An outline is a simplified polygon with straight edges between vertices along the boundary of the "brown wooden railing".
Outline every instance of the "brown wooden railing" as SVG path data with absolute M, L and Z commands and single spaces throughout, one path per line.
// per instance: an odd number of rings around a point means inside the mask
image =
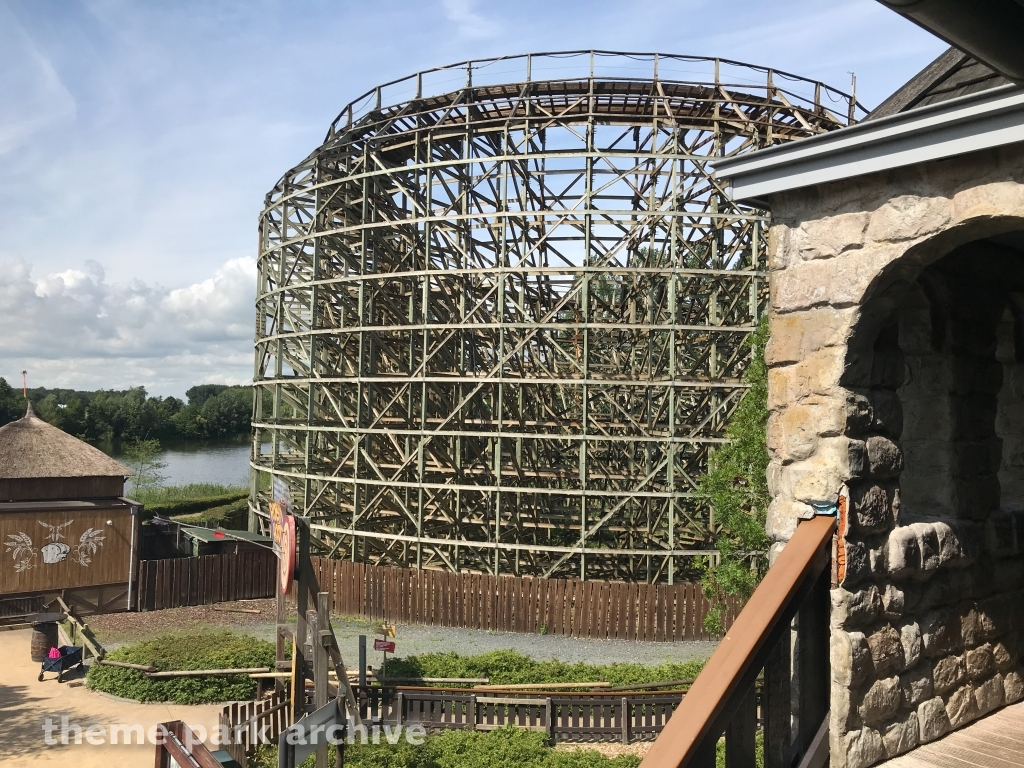
M 193 733 L 188 726 L 177 720 L 158 724 L 155 764 L 155 768 L 172 768 L 172 766 L 198 766 L 198 768 L 223 768 L 222 764 L 214 757 L 210 751 Z
M 828 626 L 831 546 L 836 526 L 835 518 L 822 516 L 801 523 L 727 633 L 641 764 L 641 768 L 715 768 L 718 741 L 725 736 L 726 768 L 753 768 L 755 764 L 755 741 L 757 726 L 756 680 L 763 674 L 762 709 L 764 716 L 764 768 L 820 767 L 827 757 L 827 719 L 829 704 Z M 797 647 L 797 667 L 792 666 L 794 634 Z M 797 712 L 790 703 L 798 700 Z

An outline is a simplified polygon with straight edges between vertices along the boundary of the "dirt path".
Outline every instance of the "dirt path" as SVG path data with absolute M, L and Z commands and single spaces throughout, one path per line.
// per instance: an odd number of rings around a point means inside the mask
M 81 768 L 132 768 L 153 765 L 155 749 L 151 744 L 110 744 L 109 726 L 119 724 L 142 726 L 144 732 L 162 722 L 179 719 L 191 725 L 202 725 L 210 733 L 216 726 L 221 705 L 187 706 L 168 704 L 142 704 L 118 699 L 90 691 L 83 686 L 71 688 L 67 683 L 59 684 L 51 673 L 42 683 L 37 681 L 40 665 L 30 661 L 30 630 L 0 631 L 0 749 L 0 764 L 5 768 L 55 766 Z M 102 725 L 108 730 L 103 744 L 89 744 L 83 734 L 82 744 L 76 744 L 73 731 L 69 729 L 69 744 L 61 744 L 63 716 L 68 717 L 68 723 L 82 726 L 83 733 L 89 725 Z M 43 726 L 48 716 L 55 725 L 52 738 L 59 743 L 53 745 L 46 744 Z
M 705 641 L 669 642 L 637 642 L 625 640 L 599 640 L 567 638 L 558 636 L 417 625 L 402 625 L 397 628 L 397 655 L 401 657 L 431 652 L 456 651 L 463 655 L 473 655 L 495 650 L 512 649 L 538 660 L 558 659 L 568 663 L 582 662 L 601 664 L 621 662 L 651 665 L 708 658 L 718 643 Z M 89 618 L 89 623 L 107 649 L 174 630 L 197 630 L 210 627 L 224 627 L 272 641 L 275 633 L 275 601 L 271 599 L 135 613 L 108 614 Z M 332 622 L 346 665 L 354 669 L 357 664 L 358 635 L 364 634 L 372 637 L 379 622 L 334 616 Z M 381 660 L 381 654 L 370 651 L 369 664 L 377 668 Z M 257 613 L 232 613 L 226 608 L 241 608 L 261 611 Z

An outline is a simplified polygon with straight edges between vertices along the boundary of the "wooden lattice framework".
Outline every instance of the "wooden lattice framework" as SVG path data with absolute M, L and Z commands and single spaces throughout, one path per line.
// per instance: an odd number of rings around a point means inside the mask
M 515 574 L 671 582 L 708 543 L 714 515 L 694 497 L 695 483 L 742 392 L 747 338 L 766 306 L 765 212 L 737 206 L 713 176 L 714 159 L 838 128 L 854 120 L 857 106 L 845 93 L 784 73 L 721 60 L 662 55 L 576 52 L 475 61 L 423 72 L 375 89 L 344 108 L 322 145 L 271 190 L 260 220 L 255 382 L 252 523 L 265 517 L 268 498 L 259 491 L 258 472 L 268 472 L 288 482 L 297 511 L 311 517 L 317 552 L 378 564 Z

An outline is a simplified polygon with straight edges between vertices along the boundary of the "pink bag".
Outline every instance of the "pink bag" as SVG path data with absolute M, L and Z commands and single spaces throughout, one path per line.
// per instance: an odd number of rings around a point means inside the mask
M 48 659 L 57 659 L 61 658 L 61 654 L 60 650 L 56 647 L 51 647 L 48 654 Z

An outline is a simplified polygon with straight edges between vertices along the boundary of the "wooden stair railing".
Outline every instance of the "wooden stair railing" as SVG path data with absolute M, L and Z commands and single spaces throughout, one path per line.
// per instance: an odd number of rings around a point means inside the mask
M 829 707 L 829 594 L 833 535 L 836 529 L 835 517 L 819 516 L 801 523 L 703 669 L 642 762 L 640 768 L 715 768 L 717 743 L 725 735 L 726 768 L 754 768 L 758 706 L 753 685 L 764 672 L 761 710 L 764 729 L 764 767 L 769 768 L 822 765 L 827 754 L 827 738 L 822 738 Z M 796 622 L 796 669 L 792 663 L 794 618 Z

